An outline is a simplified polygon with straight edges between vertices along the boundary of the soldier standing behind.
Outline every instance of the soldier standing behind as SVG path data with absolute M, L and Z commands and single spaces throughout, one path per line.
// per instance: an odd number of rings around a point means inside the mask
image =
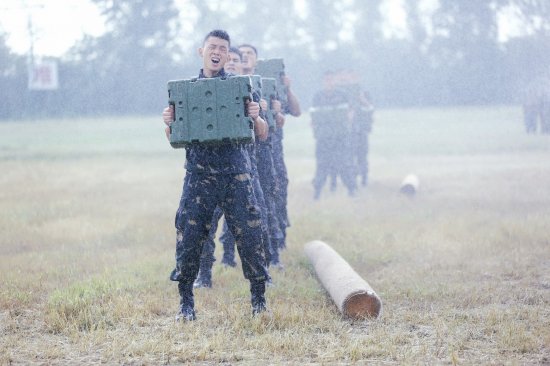
M 251 173 L 252 169 L 249 153 L 246 144 L 228 143 L 219 145 L 209 145 L 197 144 L 186 147 L 186 173 L 180 203 L 176 215 L 175 224 L 177 232 L 176 243 L 176 267 L 170 275 L 170 279 L 178 282 L 180 305 L 176 319 L 195 320 L 193 285 L 198 273 L 202 248 L 207 239 L 215 207 L 220 207 L 235 238 L 238 251 L 241 257 L 244 277 L 250 281 L 251 302 L 254 315 L 266 311 L 265 286 L 267 275 L 265 255 L 261 239 L 261 216 L 256 198 L 253 193 Z M 203 67 L 199 74 L 199 78 L 225 77 L 224 65 L 227 61 L 230 44 L 229 34 L 222 30 L 214 30 L 207 34 L 198 52 L 203 61 Z M 247 106 L 247 114 L 252 119 L 256 133 L 266 129 L 266 125 L 259 115 L 259 104 L 251 101 Z M 163 110 L 163 120 L 169 126 L 174 119 L 174 108 L 168 107 Z
M 543 77 L 542 82 L 540 113 L 541 123 L 541 134 L 550 134 L 550 76 L 545 76 L 547 77 Z
M 282 81 L 286 91 L 287 100 L 285 104 L 281 105 L 281 110 L 277 115 L 277 128 L 274 134 L 272 134 L 272 150 L 276 181 L 275 184 L 276 189 L 275 202 L 275 206 L 277 213 L 277 218 L 284 238 L 278 242 L 279 249 L 286 249 L 286 230 L 290 225 L 287 208 L 288 192 L 288 186 L 289 182 L 287 170 L 284 158 L 283 140 L 284 136 L 283 129 L 286 119 L 283 117 L 287 114 L 298 118 L 301 114 L 301 108 L 298 100 L 291 88 L 291 79 L 286 75 L 282 75 Z M 243 53 L 243 57 L 246 57 L 246 52 L 251 53 L 250 49 L 243 48 L 239 47 Z M 243 72 L 247 72 L 243 68 Z
M 258 170 L 259 178 L 264 195 L 264 199 L 267 215 L 268 240 L 270 251 L 270 265 L 280 269 L 283 269 L 279 255 L 279 250 L 284 240 L 284 236 L 281 227 L 277 213 L 276 205 L 277 195 L 281 188 L 277 185 L 278 181 L 274 163 L 273 142 L 275 130 L 270 130 L 268 138 L 264 141 L 258 141 L 257 146 Z M 255 46 L 248 44 L 240 44 L 239 49 L 243 55 L 243 74 L 248 75 L 254 75 L 257 62 L 258 51 Z M 279 101 L 275 100 L 270 102 L 275 110 L 276 108 L 275 118 L 280 124 L 284 124 L 284 117 L 281 112 L 281 106 Z M 268 110 L 267 101 L 263 100 L 264 104 L 263 110 Z
M 374 108 L 369 95 L 362 87 L 359 81 L 359 76 L 355 73 L 349 70 L 343 70 L 338 73 L 338 78 L 337 85 L 345 90 L 348 94 L 352 112 L 351 139 L 350 143 L 352 147 L 351 156 L 352 165 L 363 186 L 366 186 L 368 181 L 368 170 L 369 135 L 372 129 Z
M 547 75 L 543 75 L 531 81 L 524 90 L 522 104 L 524 123 L 527 134 L 535 134 L 538 129 L 538 125 L 540 120 L 540 132 L 543 134 L 550 134 L 550 77 Z
M 523 99 L 522 103 L 523 115 L 525 129 L 528 134 L 535 134 L 537 131 L 538 118 L 540 117 L 542 99 L 541 94 L 540 82 L 536 80 L 529 83 L 525 89 L 523 93 Z
M 331 71 L 326 71 L 323 77 L 323 89 L 314 95 L 312 103 L 312 124 L 314 136 L 316 140 L 316 172 L 313 180 L 314 192 L 314 199 L 319 199 L 327 178 L 332 172 L 336 172 L 342 179 L 351 197 L 356 191 L 355 170 L 352 164 L 351 151 L 351 112 L 349 96 L 344 90 L 336 87 L 336 74 Z

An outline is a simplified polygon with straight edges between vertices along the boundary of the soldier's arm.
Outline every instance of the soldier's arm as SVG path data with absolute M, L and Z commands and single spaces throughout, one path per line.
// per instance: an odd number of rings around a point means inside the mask
M 169 106 L 164 109 L 162 115 L 163 120 L 166 126 L 165 131 L 167 139 L 170 140 L 170 125 L 174 119 L 174 108 L 173 106 Z
M 290 78 L 288 76 L 284 76 L 283 78 L 283 82 L 287 89 L 288 107 L 289 112 L 292 116 L 297 117 L 301 115 L 301 108 L 298 100 L 290 88 L 291 82 Z
M 248 115 L 254 123 L 254 130 L 257 137 L 261 140 L 267 139 L 268 130 L 268 126 L 264 119 L 260 117 L 260 104 L 257 102 L 249 101 L 247 107 Z
M 273 100 L 272 102 L 272 106 L 276 123 L 277 127 L 281 128 L 282 127 L 284 126 L 286 119 L 283 113 L 282 114 L 282 109 L 281 102 L 278 100 Z

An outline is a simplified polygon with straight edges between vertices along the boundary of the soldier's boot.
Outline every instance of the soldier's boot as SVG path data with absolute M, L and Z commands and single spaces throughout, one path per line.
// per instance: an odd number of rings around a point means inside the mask
M 180 297 L 180 306 L 179 311 L 176 316 L 176 321 L 184 320 L 187 321 L 192 321 L 196 319 L 194 308 L 193 284 L 192 282 L 188 283 L 183 281 L 179 281 L 178 286 L 179 293 Z
M 250 285 L 251 296 L 252 312 L 253 316 L 257 315 L 267 310 L 266 304 L 265 293 L 265 286 L 266 288 L 265 280 L 251 280 L 251 287 Z
M 211 268 L 209 268 L 201 267 L 199 271 L 198 275 L 193 285 L 194 288 L 211 288 L 212 286 L 212 272 Z

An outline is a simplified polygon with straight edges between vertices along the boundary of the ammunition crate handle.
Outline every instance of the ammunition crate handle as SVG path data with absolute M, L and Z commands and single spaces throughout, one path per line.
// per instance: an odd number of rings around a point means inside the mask
M 252 101 L 252 97 L 250 96 L 248 96 L 243 98 L 244 100 L 244 116 L 247 117 L 248 117 L 248 103 Z
M 176 119 L 175 112 L 175 103 L 174 101 L 170 101 L 169 104 L 169 108 L 170 106 L 173 112 L 172 117 L 173 117 L 172 121 L 173 123 Z

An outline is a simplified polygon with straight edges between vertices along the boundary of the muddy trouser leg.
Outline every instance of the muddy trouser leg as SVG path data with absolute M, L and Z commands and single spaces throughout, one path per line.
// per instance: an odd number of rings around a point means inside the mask
M 261 216 L 260 209 L 254 194 L 252 178 L 249 174 L 240 174 L 233 176 L 228 176 L 225 185 L 227 188 L 225 192 L 225 197 L 219 202 L 222 209 L 229 229 L 233 235 L 237 249 L 241 258 L 242 268 L 244 277 L 250 280 L 261 280 L 265 281 L 268 277 L 265 255 L 262 240 Z

